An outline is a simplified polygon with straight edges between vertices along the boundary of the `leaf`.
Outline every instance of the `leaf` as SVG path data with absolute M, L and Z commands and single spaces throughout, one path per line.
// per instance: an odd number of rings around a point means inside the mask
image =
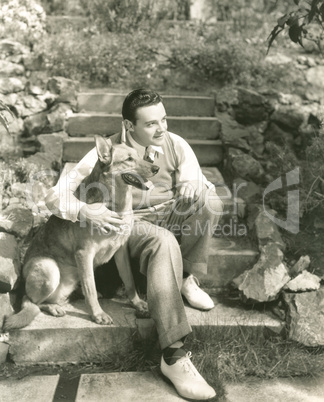
M 284 15 L 277 20 L 277 22 L 278 26 L 283 28 L 286 22 L 289 18 L 289 16 L 290 15 L 286 14 Z
M 296 24 L 290 27 L 288 31 L 290 39 L 295 43 L 301 43 L 301 40 L 302 26 L 299 26 Z
M 269 42 L 266 54 L 268 54 L 269 51 L 272 44 L 275 39 L 279 34 L 279 33 L 283 31 L 284 28 L 278 25 L 274 27 L 268 38 L 269 40 Z

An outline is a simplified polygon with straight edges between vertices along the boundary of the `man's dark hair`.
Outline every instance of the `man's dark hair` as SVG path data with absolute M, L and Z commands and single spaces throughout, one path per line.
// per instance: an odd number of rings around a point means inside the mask
M 148 106 L 155 105 L 162 102 L 162 97 L 157 93 L 149 89 L 140 88 L 132 91 L 126 97 L 123 103 L 122 109 L 122 113 L 123 119 L 127 119 L 134 124 L 136 124 L 137 117 L 136 114 L 137 109 L 143 107 Z

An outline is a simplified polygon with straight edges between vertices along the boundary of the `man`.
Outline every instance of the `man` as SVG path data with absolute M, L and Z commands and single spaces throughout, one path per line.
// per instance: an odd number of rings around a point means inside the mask
M 147 276 L 147 299 L 150 313 L 155 322 L 162 351 L 161 366 L 162 373 L 171 380 L 179 394 L 186 398 L 198 400 L 208 400 L 217 394 L 207 383 L 197 371 L 190 360 L 190 352 L 186 353 L 183 348 L 184 338 L 192 331 L 186 316 L 181 293 L 192 307 L 208 310 L 214 307 L 213 301 L 198 285 L 193 273 L 206 273 L 211 235 L 211 228 L 216 225 L 223 208 L 222 203 L 214 191 L 214 187 L 203 175 L 194 153 L 186 141 L 180 137 L 167 131 L 167 120 L 162 98 L 155 92 L 144 89 L 137 89 L 127 95 L 122 107 L 123 125 L 122 132 L 110 137 L 113 143 L 119 142 L 123 136 L 126 144 L 135 149 L 139 155 L 159 166 L 160 170 L 152 179 L 155 188 L 144 192 L 133 188 L 133 205 L 135 221 L 127 246 L 130 257 L 139 259 L 141 273 Z M 73 193 L 84 177 L 90 173 L 97 160 L 97 153 L 93 148 L 68 175 L 60 180 L 47 196 L 46 203 L 49 209 L 62 218 L 82 222 L 86 221 L 100 228 L 118 231 L 122 227 L 123 221 L 117 214 L 107 209 L 99 215 L 93 205 L 88 205 L 77 200 Z M 183 271 L 186 276 L 183 280 Z

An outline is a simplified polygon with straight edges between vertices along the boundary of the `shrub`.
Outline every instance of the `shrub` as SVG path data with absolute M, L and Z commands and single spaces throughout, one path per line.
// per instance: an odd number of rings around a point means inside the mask
M 46 15 L 42 7 L 34 0 L 2 0 L 0 10 L 0 37 L 11 37 L 15 40 L 28 45 L 32 47 L 34 43 L 38 42 L 42 38 L 45 33 L 45 29 Z

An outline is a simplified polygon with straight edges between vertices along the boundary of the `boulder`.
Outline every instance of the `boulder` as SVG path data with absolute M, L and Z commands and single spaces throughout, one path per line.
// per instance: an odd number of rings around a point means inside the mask
M 4 40 L 0 40 L 0 54 L 4 56 L 5 57 L 17 55 L 28 54 L 30 53 L 29 47 L 22 44 L 22 43 L 6 39 L 2 39 Z
M 24 121 L 24 126 L 26 135 L 30 136 L 34 135 L 38 135 L 42 133 L 50 133 L 63 131 L 64 127 L 65 119 L 72 111 L 69 105 L 61 103 L 52 107 L 49 111 L 43 112 L 27 117 Z
M 241 177 L 241 178 L 258 182 L 262 178 L 264 174 L 264 170 L 261 164 L 254 158 L 250 155 L 236 149 L 230 148 L 229 151 L 229 158 L 232 169 L 235 175 Z
M 236 178 L 233 182 L 233 195 L 234 197 L 238 197 L 242 199 L 247 203 L 250 203 L 257 200 L 260 196 L 262 193 L 262 188 L 253 182 L 245 180 L 241 178 Z
M 18 244 L 14 236 L 10 234 L 6 233 L 0 233 L 0 264 L 1 268 L 0 273 L 0 293 L 5 293 L 11 291 L 16 286 L 20 273 L 20 268 L 19 251 Z
M 293 59 L 290 57 L 281 53 L 277 53 L 274 55 L 267 55 L 265 58 L 265 62 L 276 65 L 282 65 L 289 64 L 293 62 Z
M 33 225 L 33 217 L 31 212 L 29 209 L 21 207 L 21 204 L 10 204 L 5 210 L 1 211 L 0 216 L 0 230 L 14 235 L 20 238 L 26 237 L 29 233 Z
M 292 145 L 294 141 L 294 135 L 284 130 L 280 127 L 274 122 L 270 122 L 270 123 L 264 133 L 264 136 L 266 141 L 270 141 L 275 143 L 278 145 L 288 145 L 292 146 Z M 297 134 L 297 130 L 296 133 L 294 134 Z
M 47 109 L 47 105 L 46 102 L 34 96 L 30 95 L 26 95 L 16 100 L 15 107 L 19 115 L 20 116 L 24 118 L 32 115 L 37 114 Z
M 299 257 L 301 258 L 289 269 L 289 272 L 290 276 L 294 277 L 301 273 L 301 272 L 305 270 L 309 267 L 310 263 L 310 258 L 307 254 L 306 256 Z
M 215 98 L 217 109 L 220 112 L 231 111 L 232 106 L 238 106 L 239 102 L 238 91 L 238 89 L 233 87 L 223 86 L 225 87 L 218 89 L 215 95 Z
M 324 288 L 321 288 L 320 290 L 300 293 L 290 293 L 284 292 L 284 301 L 287 307 L 287 326 L 289 338 L 302 344 L 311 347 L 324 346 Z
M 229 145 L 233 147 L 247 150 L 251 150 L 246 140 L 249 135 L 249 131 L 244 126 L 239 124 L 239 123 L 226 113 L 217 113 L 216 117 L 218 118 L 221 123 L 222 128 L 221 133 L 221 139 L 224 145 Z
M 284 251 L 286 246 L 281 236 L 277 225 L 266 215 L 264 211 L 258 214 L 255 220 L 254 225 L 258 242 L 259 247 L 263 246 L 270 242 L 275 243 L 280 249 Z M 276 211 L 267 210 L 268 213 L 276 214 Z
M 25 87 L 26 79 L 23 77 L 19 78 L 15 77 L 0 77 L 0 93 L 5 94 L 14 93 L 23 91 Z
M 307 82 L 311 87 L 312 88 L 307 89 L 306 94 L 307 99 L 312 100 L 318 101 L 322 101 L 324 98 L 324 66 L 320 65 L 319 66 L 313 67 L 308 69 L 305 74 Z
M 235 120 L 242 124 L 252 124 L 263 121 L 267 120 L 272 109 L 266 97 L 254 91 L 244 88 L 238 88 L 238 104 L 232 105 L 234 113 Z
M 70 103 L 75 109 L 77 106 L 77 96 L 80 89 L 80 86 L 78 82 L 73 80 L 62 77 L 53 77 L 47 81 L 47 89 L 52 93 L 58 95 L 57 102 Z
M 10 62 L 6 60 L 0 60 L 0 76 L 10 77 L 15 76 L 23 75 L 25 72 L 25 70 L 23 66 L 19 64 Z
M 304 120 L 304 115 L 300 110 L 300 106 L 286 105 L 279 105 L 275 111 L 274 111 L 269 119 L 284 129 L 288 129 L 290 133 L 291 132 L 297 132 L 298 128 L 300 127 Z
M 14 310 L 13 310 L 11 297 L 9 293 L 8 292 L 6 293 L 0 293 L 0 332 L 1 334 L 1 329 L 3 325 L 4 317 L 12 314 Z M 0 341 L 1 343 L 1 338 Z
M 318 290 L 320 287 L 321 278 L 307 271 L 304 271 L 290 281 L 285 285 L 284 289 L 293 292 L 303 292 L 313 290 Z
M 286 267 L 283 262 L 283 253 L 277 245 L 273 243 L 268 243 L 268 244 L 260 248 L 261 251 L 259 259 L 252 269 L 246 271 L 238 277 L 233 280 L 234 285 L 240 290 L 243 300 L 258 302 L 268 302 L 276 299 L 284 286 L 290 279 Z

